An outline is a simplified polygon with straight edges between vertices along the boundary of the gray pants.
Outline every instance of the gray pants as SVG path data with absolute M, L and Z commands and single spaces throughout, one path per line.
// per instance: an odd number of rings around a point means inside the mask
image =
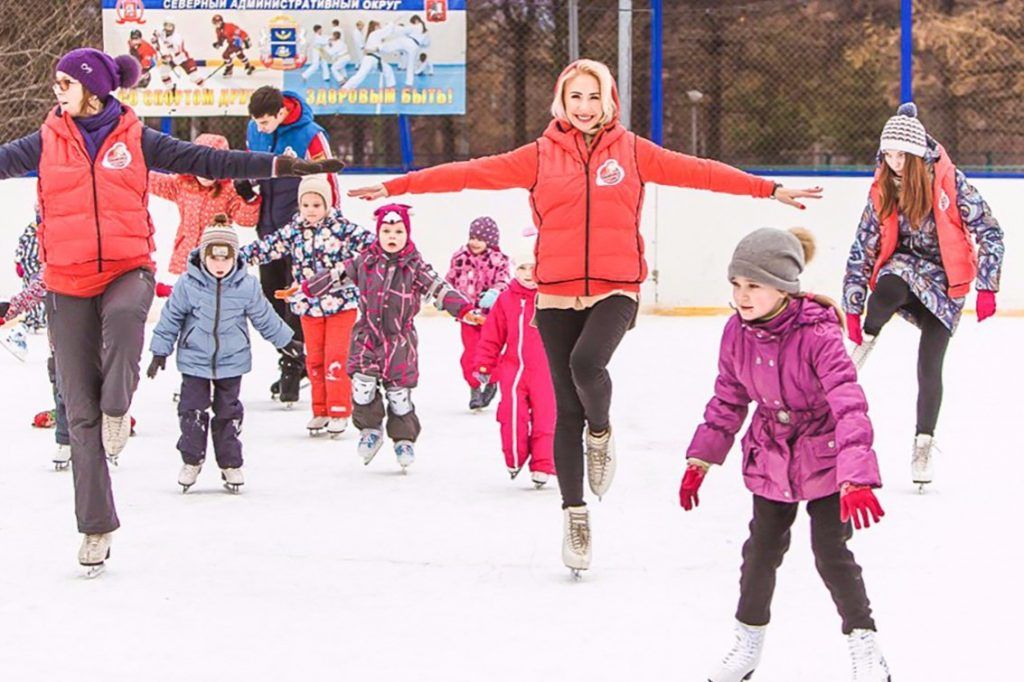
M 102 440 L 102 414 L 121 416 L 127 413 L 140 376 L 139 365 L 144 342 L 144 331 L 147 314 L 154 294 L 154 276 L 149 270 L 138 269 L 125 274 L 110 284 L 102 294 L 87 299 L 49 292 L 46 302 L 55 360 L 69 423 L 77 523 L 79 532 L 89 534 L 112 532 L 119 527 Z

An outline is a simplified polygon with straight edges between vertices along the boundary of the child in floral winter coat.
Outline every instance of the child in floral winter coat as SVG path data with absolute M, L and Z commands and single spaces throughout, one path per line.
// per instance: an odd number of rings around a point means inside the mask
M 438 308 L 469 324 L 481 324 L 485 319 L 464 296 L 445 282 L 422 257 L 411 240 L 410 206 L 390 203 L 375 210 L 378 239 L 356 258 L 345 262 L 343 267 L 320 272 L 302 284 L 305 295 L 318 296 L 351 283 L 358 289 L 360 316 L 353 331 L 347 370 L 352 379 L 354 409 L 353 422 L 362 431 L 358 451 L 367 465 L 383 445 L 382 425 L 386 414 L 379 387 L 383 388 L 387 403 L 387 434 L 394 442 L 398 463 L 404 469 L 414 462 L 414 443 L 420 431 L 420 424 L 411 399 L 411 391 L 418 383 L 418 338 L 414 322 L 423 299 L 432 300 Z
M 226 215 L 234 224 L 244 227 L 255 227 L 259 216 L 261 202 L 259 197 L 244 180 L 238 183 L 244 195 L 239 194 L 231 180 L 215 180 L 188 175 L 172 174 L 149 171 L 149 186 L 152 194 L 175 203 L 178 207 L 180 219 L 167 271 L 176 276 L 180 275 L 187 271 L 189 254 L 199 245 L 203 232 L 213 221 L 214 216 L 219 214 Z M 217 134 L 205 133 L 195 138 L 195 144 L 222 150 L 230 149 L 227 138 Z M 166 297 L 170 292 L 170 285 L 163 283 L 157 283 L 157 296 Z
M 533 277 L 535 261 L 534 251 L 530 243 L 514 255 L 515 278 L 507 289 L 499 295 L 488 316 L 475 355 L 475 364 L 482 383 L 487 387 L 497 380 L 502 391 L 497 413 L 506 465 L 513 480 L 528 461 L 533 482 L 538 488 L 542 487 L 555 472 L 553 457 L 553 443 L 556 415 L 554 391 L 546 355 L 539 332 L 532 323 L 535 311 L 536 283 Z
M 312 436 L 324 429 L 333 437 L 338 437 L 347 427 L 352 410 L 352 389 L 346 366 L 352 330 L 357 317 L 358 293 L 351 281 L 335 290 L 309 297 L 296 286 L 284 292 L 294 313 L 300 317 L 306 346 L 306 367 L 311 386 L 313 415 L 307 426 Z M 305 176 L 299 186 L 299 211 L 288 225 L 241 249 L 241 256 L 251 264 L 266 264 L 290 255 L 294 282 L 302 282 L 321 270 L 332 268 L 356 256 L 374 241 L 374 235 L 345 219 L 339 209 L 333 207 L 333 192 L 327 176 Z
M 491 217 L 479 217 L 471 222 L 468 243 L 458 249 L 452 257 L 450 268 L 445 280 L 469 300 L 485 311 L 491 308 L 500 293 L 507 288 L 510 280 L 509 259 L 499 248 L 499 228 Z M 476 349 L 481 337 L 481 328 L 476 325 L 460 325 L 463 350 L 460 360 L 463 376 L 471 388 L 470 410 L 477 410 L 487 407 L 493 399 L 497 388 L 493 383 L 482 386 L 476 377 L 477 365 L 475 361 Z
M 39 256 L 39 248 L 38 231 L 41 220 L 39 216 L 37 206 L 33 222 L 27 225 L 19 239 L 15 254 L 15 265 L 17 274 L 25 288 L 30 287 L 32 278 L 41 271 L 42 265 Z M 38 331 L 46 327 L 45 306 L 41 300 L 25 313 L 22 323 L 31 331 Z
M 843 331 L 838 310 L 832 300 L 801 293 L 799 276 L 814 250 L 812 235 L 802 230 L 784 231 L 765 228 L 747 235 L 736 248 L 728 270 L 737 312 L 728 322 L 722 339 L 716 388 L 687 452 L 688 465 L 680 489 L 680 504 L 688 511 L 699 503 L 698 490 L 710 464 L 722 464 L 746 416 L 751 401 L 758 405 L 741 446 L 743 477 L 754 498 L 749 540 L 744 544 L 734 647 L 709 679 L 713 682 L 739 682 L 750 677 L 760 659 L 775 583 L 775 574 L 789 546 L 791 525 L 795 521 L 800 500 L 807 502 L 815 564 L 840 613 L 853 664 L 854 681 L 887 682 L 890 674 L 875 638 L 875 627 L 860 568 L 846 545 L 852 534 L 850 518 L 859 530 L 884 515 L 871 489 L 881 485 L 866 400 L 843 344 Z

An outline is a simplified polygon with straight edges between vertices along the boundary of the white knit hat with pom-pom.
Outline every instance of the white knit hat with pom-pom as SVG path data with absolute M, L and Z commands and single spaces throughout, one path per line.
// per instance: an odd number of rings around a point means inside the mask
M 912 102 L 906 102 L 899 107 L 896 115 L 890 118 L 884 126 L 880 139 L 880 151 L 902 151 L 922 158 L 926 155 L 927 143 L 927 135 L 924 127 L 917 117 L 917 106 Z

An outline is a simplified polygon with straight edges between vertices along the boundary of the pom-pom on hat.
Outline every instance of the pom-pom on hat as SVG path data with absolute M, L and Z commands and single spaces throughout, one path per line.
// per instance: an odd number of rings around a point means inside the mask
M 917 106 L 912 102 L 906 102 L 899 107 L 896 115 L 890 118 L 885 125 L 880 137 L 880 150 L 902 151 L 920 157 L 925 157 L 927 146 L 927 135 L 924 125 L 917 119 Z
M 123 55 L 113 58 L 101 51 L 91 48 L 78 48 L 67 53 L 58 62 L 56 70 L 64 73 L 78 81 L 91 93 L 101 100 L 105 100 L 115 88 L 130 88 L 136 84 L 141 73 L 141 67 L 138 61 L 130 55 Z
M 807 229 L 797 228 L 787 231 L 774 228 L 761 228 L 745 236 L 736 247 L 728 269 L 728 276 L 730 280 L 740 276 L 794 295 L 801 292 L 799 277 L 807 263 L 813 258 L 815 251 L 815 242 L 812 234 Z
M 237 232 L 230 223 L 228 217 L 223 214 L 216 214 L 213 219 L 213 224 L 206 228 L 201 237 L 199 247 L 203 258 L 210 256 L 233 257 L 237 254 L 239 247 L 239 238 Z

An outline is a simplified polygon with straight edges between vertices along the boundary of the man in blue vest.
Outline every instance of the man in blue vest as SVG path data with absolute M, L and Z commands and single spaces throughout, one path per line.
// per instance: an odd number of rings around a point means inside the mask
M 310 160 L 320 160 L 332 157 L 329 139 L 324 129 L 314 121 L 312 111 L 300 94 L 290 91 L 282 91 L 272 86 L 263 86 L 256 90 L 251 97 L 248 107 L 251 118 L 247 131 L 247 146 L 250 151 L 268 152 Z M 298 178 L 273 178 L 258 181 L 257 185 L 262 201 L 257 231 L 261 238 L 288 224 L 298 209 Z M 274 292 L 292 285 L 291 259 L 287 257 L 259 267 L 263 292 L 278 313 L 294 331 L 296 339 L 303 340 L 300 319 L 291 312 L 286 302 L 275 298 Z M 294 359 L 282 356 L 279 363 L 281 368 L 280 380 L 270 390 L 283 402 L 289 403 L 298 401 L 300 380 L 305 372 L 304 358 Z M 236 188 L 245 199 L 255 196 L 251 182 L 236 183 Z M 332 203 L 337 206 L 340 198 L 334 174 L 329 176 L 333 196 Z

